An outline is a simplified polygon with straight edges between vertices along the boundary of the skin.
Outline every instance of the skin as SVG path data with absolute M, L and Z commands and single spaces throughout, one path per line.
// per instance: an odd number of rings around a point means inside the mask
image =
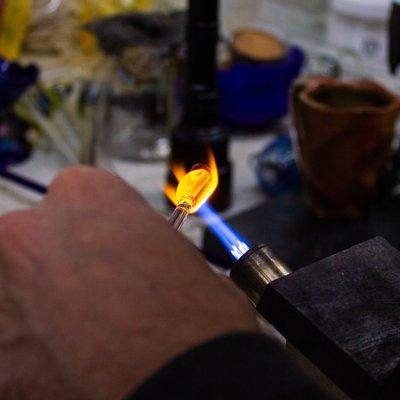
M 200 253 L 178 233 L 173 230 L 163 218 L 151 209 L 141 196 L 119 179 L 104 171 L 85 167 L 72 167 L 63 171 L 52 184 L 48 195 L 36 208 L 8 214 L 0 219 L 0 399 L 122 399 L 173 358 L 195 346 L 219 336 L 237 332 L 258 330 L 255 315 L 244 296 L 229 281 L 214 274 L 208 267 Z

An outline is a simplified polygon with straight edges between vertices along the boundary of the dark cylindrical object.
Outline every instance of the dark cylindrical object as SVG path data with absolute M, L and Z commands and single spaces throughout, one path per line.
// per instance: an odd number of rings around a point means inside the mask
M 253 303 L 257 306 L 269 284 L 288 275 L 292 272 L 271 250 L 267 245 L 260 245 L 250 250 L 240 258 L 232 270 L 230 276 L 237 286 L 242 289 Z
M 47 194 L 48 188 L 45 186 L 28 178 L 26 178 L 15 173 L 9 171 L 5 169 L 0 169 L 0 177 L 21 187 L 25 189 L 30 190 L 38 194 L 43 195 Z
M 397 69 L 400 64 L 400 2 L 397 0 L 393 2 L 392 11 L 390 21 L 389 31 L 390 37 L 390 66 L 393 73 L 395 73 Z
M 218 37 L 218 0 L 190 0 L 189 5 L 187 31 L 187 52 L 184 107 L 182 119 L 178 125 L 173 131 L 171 141 L 170 168 L 174 165 L 184 165 L 188 171 L 195 164 L 202 163 L 207 164 L 209 149 L 214 153 L 219 171 L 220 184 L 211 201 L 216 209 L 220 211 L 228 207 L 230 202 L 231 188 L 231 167 L 228 157 L 228 135 L 220 128 L 219 107 L 219 100 L 217 80 L 217 62 L 216 52 Z M 168 178 L 169 183 L 175 183 L 175 179 L 170 171 Z
M 186 75 L 187 83 L 184 115 L 185 123 L 190 126 L 208 128 L 219 124 L 217 79 L 216 49 L 218 38 L 218 0 L 191 0 L 189 4 L 187 31 L 187 58 Z

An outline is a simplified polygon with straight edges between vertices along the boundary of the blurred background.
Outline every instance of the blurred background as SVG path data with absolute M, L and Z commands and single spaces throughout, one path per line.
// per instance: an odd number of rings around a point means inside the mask
M 225 218 L 238 218 L 247 224 L 238 227 L 251 236 L 256 222 L 252 217 L 242 215 L 266 203 L 285 219 L 269 223 L 270 215 L 265 215 L 265 231 L 277 224 L 275 235 L 284 238 L 275 246 L 282 248 L 295 239 L 282 232 L 282 225 L 299 224 L 286 216 L 299 208 L 319 220 L 354 221 L 357 231 L 352 240 L 372 229 L 359 225 L 371 220 L 376 213 L 393 209 L 384 202 L 397 202 L 400 169 L 400 156 L 397 123 L 400 82 L 397 65 L 398 7 L 388 0 L 213 0 L 210 7 L 195 1 L 170 0 L 4 0 L 0 4 L 0 186 L 0 213 L 39 201 L 52 178 L 65 166 L 78 163 L 103 167 L 122 177 L 140 191 L 156 209 L 165 214 L 171 211 L 163 193 L 168 173 L 183 156 L 179 138 L 204 144 L 214 134 L 208 146 L 215 153 L 222 183 L 216 206 Z M 195 35 L 198 18 L 213 19 L 212 4 L 218 8 L 219 32 L 216 45 L 211 36 Z M 194 218 L 184 231 L 196 244 L 203 245 L 204 221 Z M 330 252 L 324 246 L 309 250 L 316 259 Z M 191 160 L 201 153 L 192 145 Z M 215 250 L 205 250 L 211 258 L 216 259 Z M 283 207 L 288 198 L 298 199 Z

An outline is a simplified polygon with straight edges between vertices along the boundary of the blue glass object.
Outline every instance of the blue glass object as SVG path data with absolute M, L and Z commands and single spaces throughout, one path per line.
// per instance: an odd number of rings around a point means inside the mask
M 299 75 L 305 60 L 305 53 L 299 47 L 291 47 L 288 52 L 287 57 L 283 60 L 275 62 L 261 63 L 240 61 L 233 63 L 229 70 L 219 70 L 220 99 L 220 111 L 223 122 L 231 126 L 242 128 L 258 128 L 273 125 L 288 113 L 291 84 Z
M 31 147 L 26 138 L 27 126 L 11 111 L 11 107 L 28 88 L 37 81 L 39 74 L 39 69 L 32 65 L 23 68 L 19 64 L 0 59 L 0 167 L 2 169 L 8 165 L 21 162 L 28 158 L 31 152 Z
M 37 81 L 39 74 L 38 68 L 32 65 L 25 67 L 21 67 L 19 64 L 0 59 L 0 110 L 3 111 L 12 105 L 26 90 L 26 89 Z
M 30 156 L 32 148 L 26 138 L 27 127 L 25 123 L 18 118 L 13 112 L 5 112 L 0 115 L 0 169 L 2 169 L 9 165 L 19 163 L 25 160 Z
M 287 133 L 280 136 L 273 142 L 266 147 L 256 160 L 256 172 L 259 183 L 263 190 L 271 197 L 278 197 L 283 195 L 297 193 L 301 190 L 302 184 L 301 174 L 295 160 L 291 138 Z

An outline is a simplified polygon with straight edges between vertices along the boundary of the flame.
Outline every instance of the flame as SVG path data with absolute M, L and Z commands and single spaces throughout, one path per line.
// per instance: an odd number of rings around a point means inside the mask
M 208 165 L 205 166 L 211 175 L 210 184 L 206 186 L 205 190 L 201 191 L 201 198 L 196 200 L 196 205 L 190 210 L 190 214 L 199 211 L 198 214 L 210 228 L 223 245 L 236 260 L 245 254 L 250 248 L 250 244 L 236 232 L 233 228 L 223 221 L 216 211 L 207 203 L 208 199 L 212 196 L 218 186 L 219 180 L 218 170 L 215 158 L 212 152 L 208 150 Z M 165 189 L 165 193 L 174 205 L 179 205 L 181 200 L 176 197 L 178 184 L 185 178 L 190 179 L 188 175 L 194 171 L 186 171 L 185 167 L 181 165 L 172 165 L 172 171 L 178 183 L 177 185 L 166 184 Z M 182 193 L 182 189 L 193 187 L 196 188 L 196 184 L 200 184 L 197 180 L 192 185 L 189 179 L 187 187 L 184 183 L 178 192 Z M 191 193 L 186 193 L 186 196 L 190 198 Z M 201 167 L 193 169 L 201 169 Z
M 213 233 L 219 240 L 224 247 L 237 260 L 241 258 L 246 252 L 250 250 L 251 246 L 247 241 L 226 222 L 222 219 L 214 209 L 209 205 L 209 204 L 205 204 L 199 211 L 199 215 L 208 226 Z
M 176 193 L 177 185 L 167 184 L 166 184 L 164 188 L 164 192 L 165 194 L 168 198 L 175 206 L 178 205 L 178 201 L 176 198 Z M 181 180 L 186 174 L 187 173 L 185 168 L 183 165 L 175 164 L 177 165 L 173 165 L 171 169 L 173 174 L 177 181 L 178 182 L 182 181 Z
M 201 198 L 196 200 L 196 205 L 191 209 L 191 213 L 197 212 L 209 199 L 213 195 L 215 191 L 218 186 L 219 181 L 219 177 L 218 170 L 215 158 L 213 153 L 209 149 L 208 154 L 208 164 L 206 165 L 209 170 L 211 174 L 211 178 L 210 183 L 201 194 Z M 183 165 L 176 164 L 172 166 L 172 171 L 178 183 L 178 185 L 167 184 L 164 189 L 164 192 L 173 204 L 178 205 L 182 199 L 178 199 L 176 195 L 178 186 L 182 179 L 191 171 L 187 171 Z

